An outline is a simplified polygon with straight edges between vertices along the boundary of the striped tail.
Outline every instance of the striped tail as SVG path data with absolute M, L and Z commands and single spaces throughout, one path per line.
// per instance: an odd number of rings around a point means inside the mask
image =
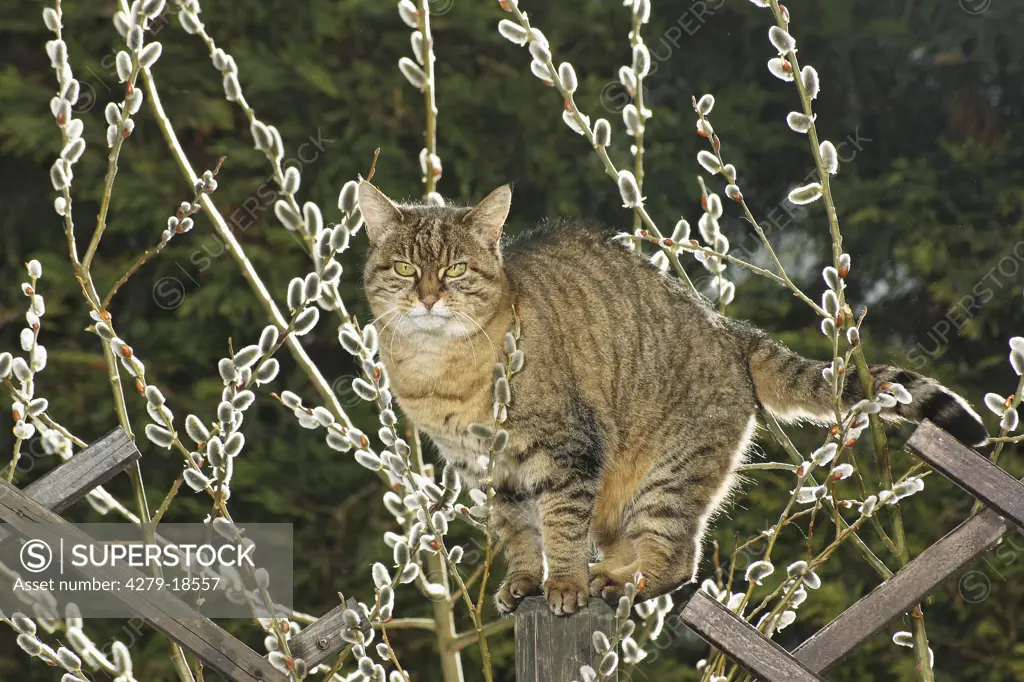
M 749 365 L 757 397 L 761 404 L 780 419 L 787 421 L 808 420 L 821 423 L 834 421 L 831 384 L 821 374 L 831 363 L 807 359 L 795 353 L 758 330 L 746 328 L 743 333 L 749 340 Z M 979 446 L 987 440 L 987 432 L 980 417 L 963 398 L 932 379 L 913 372 L 886 365 L 871 365 L 870 369 L 876 389 L 888 383 L 902 385 L 912 396 L 910 403 L 899 403 L 881 412 L 883 419 L 918 423 L 927 418 L 968 446 Z M 843 397 L 844 407 L 848 408 L 864 398 L 859 381 L 852 375 L 846 379 Z

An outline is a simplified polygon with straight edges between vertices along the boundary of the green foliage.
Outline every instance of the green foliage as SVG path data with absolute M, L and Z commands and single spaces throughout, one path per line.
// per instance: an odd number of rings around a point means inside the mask
M 936 376 L 980 406 L 984 392 L 1011 393 L 1017 379 L 1008 368 L 1006 338 L 1021 333 L 1024 244 L 1024 91 L 1018 86 L 1024 55 L 1013 3 L 997 3 L 981 14 L 966 14 L 954 2 L 813 3 L 793 8 L 801 58 L 822 73 L 818 128 L 840 148 L 841 166 L 834 188 L 847 251 L 854 255 L 850 300 L 870 304 L 864 341 L 873 362 L 889 361 Z M 394 68 L 408 49 L 408 32 L 391 4 L 364 0 L 207 2 L 202 17 L 210 33 L 238 62 L 243 91 L 261 119 L 280 127 L 288 158 L 302 158 L 302 200 L 317 200 L 331 222 L 342 182 L 368 172 L 375 148 L 381 149 L 374 179 L 389 196 L 419 196 L 418 154 L 423 143 L 424 103 Z M 715 124 L 756 217 L 780 216 L 773 242 L 794 279 L 816 292 L 827 251 L 827 223 L 818 204 L 789 216 L 776 207 L 812 167 L 805 140 L 787 129 L 784 114 L 798 107 L 793 92 L 768 74 L 767 20 L 749 3 L 658 4 L 645 34 L 658 70 L 648 79 L 647 206 L 661 226 L 700 215 L 691 95 L 716 94 Z M 593 152 L 561 122 L 559 97 L 529 73 L 527 57 L 497 34 L 498 3 L 460 2 L 435 18 L 442 195 L 468 203 L 506 181 L 516 185 L 510 225 L 519 230 L 550 214 L 587 216 L 628 230 L 632 219 Z M 48 310 L 41 337 L 51 354 L 39 389 L 75 434 L 89 441 L 116 425 L 100 351 L 72 273 L 47 173 L 61 140 L 46 105 L 57 87 L 42 45 L 48 39 L 36 3 L 22 3 L 0 22 L 0 298 L 0 349 L 15 349 L 26 303 L 19 290 L 25 260 L 39 258 Z M 368 566 L 391 555 L 380 539 L 390 525 L 376 480 L 347 456 L 329 450 L 272 400 L 262 397 L 245 424 L 248 447 L 235 478 L 232 508 L 236 519 L 295 523 L 297 606 L 316 615 L 334 606 L 338 590 L 369 600 Z M 229 341 L 256 339 L 266 317 L 204 216 L 198 215 L 197 227 L 136 273 L 110 307 L 121 334 L 137 348 L 177 414 L 211 415 L 221 390 L 215 367 Z M 195 168 L 211 168 L 226 154 L 215 198 L 272 294 L 282 301 L 289 279 L 304 270 L 305 256 L 260 195 L 270 169 L 249 139 L 248 124 L 223 93 L 204 46 L 170 15 L 155 36 L 165 47 L 154 72 L 165 107 Z M 1024 652 L 1017 640 L 1024 542 L 1015 536 L 924 606 L 939 680 L 1008 682 L 1024 677 Z M 108 227 L 93 272 L 101 294 L 158 240 L 167 218 L 190 193 L 145 103 L 121 156 Z M 628 61 L 628 11 L 618 2 L 556 3 L 522 1 L 560 58 L 576 65 L 581 110 L 614 123 L 612 158 L 620 164 L 630 157 L 619 119 L 618 66 Z M 107 3 L 65 3 L 65 28 L 71 62 L 84 90 L 80 106 L 88 149 L 76 168 L 73 190 L 79 249 L 91 239 L 106 165 L 103 106 L 122 94 L 109 57 L 119 44 Z M 802 352 L 828 354 L 809 309 L 766 280 L 739 276 L 735 315 L 749 318 Z M 877 576 L 846 546 L 780 642 L 793 647 L 874 586 Z M 774 521 L 793 478 L 760 472 L 737 497 L 734 512 L 714 528 L 724 564 L 733 546 Z M 903 508 L 914 552 L 919 552 L 966 517 L 971 500 L 936 474 Z M 834 680 L 912 679 L 912 657 L 889 640 L 882 633 L 829 676 Z M 708 652 L 692 633 L 668 631 L 636 676 L 654 680 L 695 680 L 694 663 Z M 374 422 L 346 387 L 358 370 L 339 348 L 330 324 L 303 339 L 358 424 Z M 155 507 L 181 469 L 179 458 L 140 439 L 150 505 Z M 417 680 L 437 680 L 432 635 L 411 629 L 392 635 L 402 661 L 416 662 Z M 155 682 L 171 680 L 165 645 L 144 630 L 134 651 L 137 677 Z M 55 674 L 27 661 L 6 633 L 0 640 L 0 678 L 37 681 Z M 342 294 L 361 319 L 367 320 L 360 287 L 362 240 L 345 263 Z M 183 491 L 166 519 L 192 522 L 206 514 L 206 502 Z M 498 680 L 513 680 L 511 635 L 502 634 L 491 644 Z M 721 228 L 734 244 L 752 244 L 749 227 L 729 205 Z M 313 396 L 302 373 L 284 353 L 278 385 Z M 780 543 L 779 557 L 801 558 L 805 542 L 793 528 Z M 429 605 L 400 593 L 397 613 L 429 617 Z M 23 485 L 55 464 L 42 457 L 17 479 Z M 12 450 L 8 421 L 0 421 L 0 460 Z M 1011 473 L 1024 475 L 1015 447 L 1002 460 Z M 125 638 L 122 622 L 99 624 L 105 636 Z M 73 520 L 100 520 L 81 504 L 67 514 Z M 466 649 L 463 666 L 474 680 L 476 649 Z M 785 459 L 767 437 L 761 439 L 769 459 Z M 810 428 L 796 444 L 806 452 L 817 435 Z M 893 456 L 899 474 L 912 465 L 908 454 Z M 131 414 L 143 424 L 142 401 L 129 400 Z M 127 480 L 109 486 L 122 499 L 129 499 Z M 235 623 L 230 629 L 252 641 L 253 628 Z

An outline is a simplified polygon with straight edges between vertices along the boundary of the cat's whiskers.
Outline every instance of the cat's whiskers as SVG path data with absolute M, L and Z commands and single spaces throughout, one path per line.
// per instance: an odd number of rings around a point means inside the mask
M 464 339 L 471 347 L 473 354 L 473 363 L 475 364 L 477 360 L 476 344 L 472 343 L 472 337 L 467 328 L 458 317 L 454 317 L 453 320 L 458 325 L 461 332 L 456 338 L 459 342 Z M 459 311 L 451 311 L 457 313 Z
M 390 338 L 389 353 L 393 359 L 394 357 L 394 344 L 396 335 L 401 336 L 400 332 L 403 331 L 403 324 L 412 311 L 406 311 L 398 316 L 398 324 L 394 327 Z M 401 351 L 401 346 L 398 347 Z
M 474 324 L 477 327 L 487 340 L 492 352 L 492 358 L 496 363 L 497 359 L 497 354 L 493 341 L 482 326 L 469 314 L 459 310 L 452 309 L 453 313 L 459 316 L 464 317 Z M 475 344 L 474 346 L 474 353 L 475 351 Z
M 394 306 L 383 313 L 370 322 L 367 326 L 373 325 L 382 318 L 387 315 L 398 312 L 398 307 Z M 383 330 L 378 330 L 378 336 L 382 331 Z
M 397 306 L 388 311 L 396 314 L 390 318 L 378 332 L 378 338 L 383 338 L 385 330 L 394 322 L 401 318 L 401 313 Z M 386 312 L 376 319 L 378 319 L 387 314 Z

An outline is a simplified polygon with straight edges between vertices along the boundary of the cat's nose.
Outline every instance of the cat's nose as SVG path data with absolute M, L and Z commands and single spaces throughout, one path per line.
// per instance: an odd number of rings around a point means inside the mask
M 437 303 L 438 299 L 439 300 L 437 295 L 430 294 L 421 297 L 420 300 L 428 311 Z

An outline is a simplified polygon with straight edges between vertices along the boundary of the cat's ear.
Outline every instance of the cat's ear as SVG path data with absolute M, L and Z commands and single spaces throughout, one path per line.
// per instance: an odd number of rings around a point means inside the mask
M 359 208 L 364 220 L 368 237 L 372 243 L 378 244 L 393 227 L 397 223 L 403 219 L 403 215 L 397 206 L 375 186 L 364 180 L 359 184 L 358 191 Z
M 463 223 L 473 224 L 474 229 L 491 241 L 497 242 L 500 237 L 503 226 L 510 210 L 511 194 L 511 187 L 506 184 L 494 190 L 463 217 Z

